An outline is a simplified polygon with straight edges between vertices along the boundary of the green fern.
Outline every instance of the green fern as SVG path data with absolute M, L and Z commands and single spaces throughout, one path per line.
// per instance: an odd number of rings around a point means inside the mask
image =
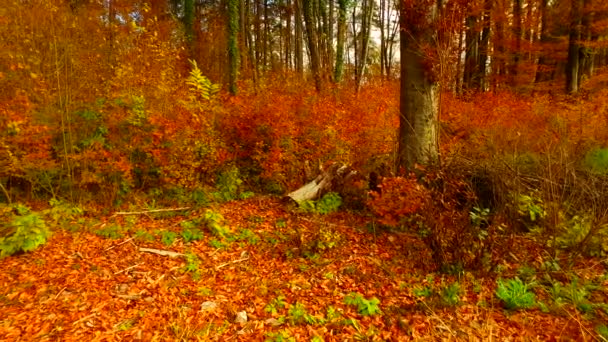
M 220 89 L 220 85 L 212 83 L 207 77 L 203 75 L 197 64 L 195 60 L 189 60 L 192 65 L 192 70 L 190 71 L 190 75 L 185 82 L 190 86 L 191 91 L 198 97 L 208 101 L 213 99 L 216 96 Z
M 35 249 L 39 246 L 45 243 L 51 234 L 44 221 L 38 214 L 30 212 L 22 216 L 16 216 L 8 225 L 8 231 L 13 232 L 6 236 L 0 238 L 0 257 L 9 256 L 22 251 L 25 252 L 31 251 Z

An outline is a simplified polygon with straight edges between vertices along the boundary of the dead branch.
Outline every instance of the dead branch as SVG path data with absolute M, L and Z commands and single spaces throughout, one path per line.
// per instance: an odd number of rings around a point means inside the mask
M 115 272 L 114 275 L 115 275 L 125 272 L 129 270 L 137 267 L 141 265 L 141 263 L 139 264 L 137 264 L 126 268 L 120 271 Z
M 181 211 L 188 210 L 192 207 L 181 207 L 179 208 L 170 208 L 158 209 L 142 211 L 126 212 L 116 212 L 111 216 L 126 215 L 140 215 L 152 213 L 166 212 L 177 211 Z
M 220 265 L 216 266 L 216 270 L 218 270 L 223 267 L 228 266 L 228 265 L 249 260 L 249 257 L 244 257 L 246 258 L 243 258 L 231 261 Z
M 110 250 L 116 247 L 126 243 L 134 239 L 132 237 L 122 242 L 115 245 L 109 247 L 104 250 L 107 250 L 105 251 Z
M 168 256 L 172 258 L 182 256 L 184 256 L 184 254 L 171 251 L 161 250 L 149 248 L 139 248 L 139 251 L 142 252 L 147 252 L 156 254 L 164 256 Z

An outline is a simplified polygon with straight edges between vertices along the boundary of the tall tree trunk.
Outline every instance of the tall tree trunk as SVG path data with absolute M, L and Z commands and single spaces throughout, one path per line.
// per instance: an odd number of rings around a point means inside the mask
M 336 57 L 334 75 L 334 81 L 338 83 L 342 81 L 343 76 L 344 60 L 344 55 L 346 35 L 347 27 L 346 19 L 346 15 L 348 0 L 338 0 L 338 19 L 337 36 Z
M 465 52 L 465 56 L 463 80 L 463 89 L 473 89 L 476 83 L 477 73 L 477 68 L 479 64 L 479 33 L 477 27 L 477 16 L 470 14 L 465 20 L 466 27 Z
M 293 5 L 291 0 L 287 0 L 286 5 L 286 25 L 284 53 L 285 53 L 285 66 L 287 70 L 292 70 L 293 68 L 291 50 L 292 52 L 292 25 Z
M 518 74 L 521 57 L 522 27 L 522 0 L 513 0 L 513 39 L 515 44 L 514 49 L 515 50 L 512 57 L 512 61 L 510 67 L 510 83 L 512 87 L 516 87 L 518 80 Z
M 314 10 L 315 0 L 302 0 L 303 6 L 303 14 L 307 37 L 308 46 L 310 54 L 310 63 L 316 90 L 321 92 L 322 84 L 320 70 L 320 58 L 317 44 L 318 40 L 317 35 L 314 14 Z
M 580 46 L 582 17 L 583 0 L 572 0 L 571 7 L 571 20 L 569 32 L 569 37 L 568 58 L 566 68 L 566 91 L 571 94 L 576 94 L 579 90 L 579 86 L 580 56 L 580 52 L 581 46 Z
M 370 36 L 371 32 L 371 22 L 373 11 L 373 0 L 362 0 L 361 19 L 361 25 L 360 36 L 361 42 L 359 51 L 355 52 L 359 54 L 359 63 L 356 70 L 355 76 L 356 86 L 356 90 L 359 91 L 364 74 L 367 61 L 367 57 L 368 53 Z
M 229 74 L 229 91 L 232 95 L 236 95 L 237 91 L 237 84 L 236 86 L 238 71 L 239 55 L 238 44 L 239 18 L 239 0 L 228 0 L 227 6 L 228 12 L 228 44 Z
M 304 70 L 303 45 L 303 40 L 302 15 L 302 0 L 294 0 L 295 9 L 294 18 L 295 23 L 294 52 L 296 72 L 302 76 Z
M 548 73 L 549 66 L 548 65 L 548 56 L 546 56 L 546 52 L 544 52 L 543 45 L 548 43 L 548 26 L 547 9 L 549 0 L 541 0 L 540 8 L 539 9 L 541 18 L 540 19 L 540 48 L 538 62 L 536 70 L 535 81 L 537 83 L 548 80 L 550 73 Z
M 255 40 L 255 61 L 254 65 L 256 74 L 260 76 L 260 68 L 263 63 L 263 42 L 262 21 L 262 17 L 263 7 L 262 0 L 255 0 L 254 4 L 255 10 L 254 28 Z
M 270 37 L 269 12 L 268 0 L 264 0 L 263 4 L 264 22 L 263 20 L 264 25 L 263 36 L 263 65 L 266 71 L 269 64 L 268 60 L 269 54 Z
M 482 17 L 482 29 L 479 44 L 479 55 L 478 74 L 476 87 L 482 91 L 486 89 L 487 79 L 487 65 L 490 51 L 489 46 L 490 35 L 491 27 L 491 12 L 492 8 L 493 0 L 484 0 L 484 7 Z
M 400 14 L 401 70 L 399 143 L 397 166 L 412 171 L 417 163 L 426 164 L 431 164 L 439 162 L 438 127 L 439 93 L 438 84 L 429 65 L 431 58 L 423 48 L 425 46 L 434 46 L 435 40 L 434 34 L 437 11 L 437 4 L 430 5 L 424 0 L 409 0 L 401 2 Z
M 195 5 L 195 0 L 184 0 L 184 15 L 183 20 L 185 36 L 187 44 L 191 54 L 193 54 L 194 50 L 194 27 Z

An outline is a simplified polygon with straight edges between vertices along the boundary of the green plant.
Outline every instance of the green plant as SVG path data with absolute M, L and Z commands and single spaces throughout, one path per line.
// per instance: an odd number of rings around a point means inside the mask
M 472 225 L 475 227 L 487 227 L 489 224 L 490 213 L 490 209 L 488 208 L 484 208 L 474 207 L 469 213 L 470 220 Z
M 286 228 L 287 224 L 285 219 L 284 218 L 280 218 L 276 220 L 275 225 L 276 228 Z
M 16 211 L 22 214 L 12 218 L 8 225 L 3 225 L 0 229 L 0 257 L 9 256 L 21 251 L 26 252 L 34 250 L 39 246 L 45 243 L 51 234 L 50 230 L 47 228 L 46 223 L 39 214 L 30 212 L 28 207 L 20 206 Z
M 183 230 L 180 234 L 186 243 L 193 241 L 202 240 L 204 236 L 203 232 L 197 227 L 201 224 L 201 219 L 195 219 L 193 220 L 187 220 L 179 223 Z
M 382 313 L 379 306 L 380 301 L 375 297 L 368 300 L 361 295 L 362 294 L 350 292 L 344 299 L 345 304 L 357 307 L 357 312 L 364 316 L 370 316 Z
M 590 283 L 580 282 L 579 278 L 574 277 L 569 284 L 564 286 L 559 282 L 554 281 L 549 291 L 555 303 L 559 305 L 565 302 L 570 302 L 578 310 L 585 313 L 593 311 L 594 306 L 588 299 L 592 291 L 597 289 L 597 286 Z
M 314 324 L 318 323 L 318 319 L 307 312 L 306 307 L 301 303 L 297 302 L 289 307 L 287 320 L 293 325 L 302 324 L 304 323 L 309 324 Z
M 140 229 L 135 232 L 134 238 L 137 240 L 146 242 L 150 242 L 155 240 L 155 237 L 147 231 Z
M 197 255 L 192 252 L 189 252 L 185 254 L 186 264 L 183 269 L 185 273 L 191 273 L 192 275 L 193 280 L 199 280 L 201 275 L 200 274 L 200 269 L 199 271 L 200 264 L 200 260 Z
M 177 237 L 177 233 L 170 231 L 162 230 L 161 232 L 160 230 L 161 240 L 161 241 L 164 245 L 169 246 L 173 244 Z
M 603 324 L 596 327 L 596 331 L 598 334 L 603 340 L 604 341 L 608 341 L 608 326 Z
M 51 208 L 44 211 L 46 217 L 50 219 L 53 223 L 59 224 L 64 227 L 67 225 L 72 224 L 77 218 L 81 217 L 84 213 L 83 209 L 75 205 L 58 200 L 53 198 L 49 202 Z
M 247 241 L 248 244 L 252 245 L 256 245 L 259 241 L 259 237 L 252 231 L 248 229 L 241 229 L 235 237 L 233 238 L 237 241 Z
M 266 333 L 267 339 L 265 339 L 265 342 L 296 342 L 295 338 L 291 336 L 289 332 L 285 330 L 281 330 L 283 331 L 275 332 L 270 332 Z
M 339 242 L 343 239 L 342 235 L 336 230 L 332 229 L 329 227 L 322 227 L 319 231 L 316 237 L 313 241 L 315 249 L 319 251 L 329 250 L 337 246 Z
M 220 214 L 214 211 L 210 210 L 206 210 L 204 217 L 205 222 L 207 226 L 210 230 L 212 234 L 221 238 L 227 238 L 231 233 L 229 227 L 224 225 L 224 217 Z
M 455 282 L 441 289 L 441 299 L 444 304 L 448 306 L 454 306 L 460 304 L 460 293 L 461 291 L 459 282 Z
M 328 214 L 337 211 L 342 204 L 342 199 L 339 194 L 333 192 L 329 192 L 316 201 L 308 200 L 303 201 L 299 203 L 299 209 L 304 212 L 309 213 L 324 214 Z
M 230 201 L 238 199 L 246 199 L 251 197 L 255 194 L 250 191 L 241 191 L 241 185 L 243 184 L 243 180 L 241 179 L 239 169 L 235 167 L 229 169 L 220 173 L 217 178 L 216 185 L 217 191 L 212 193 L 212 194 L 216 200 L 225 202 L 226 201 Z
M 227 245 L 227 244 L 217 239 L 213 239 L 209 241 L 209 245 L 214 248 L 219 249 L 225 248 Z
M 433 289 L 429 286 L 425 286 L 425 287 L 413 289 L 414 296 L 415 295 L 419 297 L 423 297 L 427 298 L 433 295 Z
M 502 300 L 507 310 L 527 309 L 536 306 L 535 294 L 529 291 L 530 285 L 524 283 L 517 277 L 508 280 L 498 279 L 497 283 L 496 296 L 501 300 Z
M 280 295 L 274 299 L 269 303 L 265 306 L 264 311 L 271 314 L 272 315 L 276 315 L 278 314 L 278 310 L 283 309 L 287 306 L 287 304 L 285 296 L 281 295 Z
M 119 239 L 123 237 L 124 237 L 125 229 L 121 226 L 116 224 L 112 224 L 110 225 L 94 231 L 94 233 L 102 237 L 112 239 Z
M 558 247 L 566 249 L 577 249 L 582 251 L 586 255 L 598 257 L 602 257 L 608 254 L 608 224 L 594 226 L 593 219 L 588 215 L 576 215 L 559 225 L 561 233 L 556 238 L 556 242 Z
M 587 152 L 583 160 L 583 166 L 591 172 L 598 174 L 606 174 L 608 171 L 608 148 L 594 148 Z
M 546 217 L 547 213 L 544 208 L 544 204 L 541 198 L 537 197 L 534 194 L 528 195 L 519 194 L 516 199 L 517 212 L 526 227 L 531 230 L 537 226 L 538 222 Z

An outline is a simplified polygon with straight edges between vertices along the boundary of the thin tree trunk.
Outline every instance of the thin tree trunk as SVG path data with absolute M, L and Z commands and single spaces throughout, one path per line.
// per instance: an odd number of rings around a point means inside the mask
M 294 19 L 295 23 L 294 52 L 296 71 L 298 74 L 302 75 L 304 70 L 303 45 L 302 46 L 303 40 L 302 15 L 302 0 L 294 0 L 295 10 L 295 17 Z
M 304 20 L 307 36 L 308 45 L 310 54 L 310 63 L 316 90 L 321 92 L 322 85 L 320 71 L 320 61 L 318 47 L 316 43 L 318 42 L 317 34 L 315 25 L 314 8 L 315 0 L 303 0 L 303 12 Z
M 566 89 L 567 93 L 574 94 L 579 91 L 580 51 L 581 48 L 579 42 L 581 38 L 581 34 L 580 27 L 582 23 L 582 14 L 583 0 L 572 0 L 571 7 L 571 22 L 569 32 L 569 38 L 568 59 L 566 67 Z
M 486 89 L 487 79 L 487 66 L 489 55 L 489 45 L 491 26 L 491 13 L 493 1 L 491 0 L 484 0 L 484 10 L 482 16 L 482 24 L 483 26 L 479 43 L 479 62 L 478 67 L 477 88 L 482 91 Z
M 346 35 L 347 27 L 346 20 L 346 16 L 347 4 L 348 0 L 338 0 L 338 20 L 337 35 L 336 58 L 334 74 L 334 81 L 337 83 L 341 82 L 343 77 L 344 59 L 344 55 Z
M 535 83 L 537 83 L 548 80 L 549 73 L 547 72 L 548 68 L 548 58 L 543 48 L 543 45 L 547 44 L 548 40 L 547 15 L 548 0 L 541 0 L 540 8 L 539 10 L 541 18 L 540 23 L 540 46 L 539 57 L 537 66 L 536 71 L 535 79 Z
M 237 84 L 236 86 L 238 72 L 239 54 L 238 45 L 239 11 L 239 0 L 228 0 L 228 42 L 229 76 L 229 91 L 232 95 L 236 95 L 237 91 Z
M 512 87 L 516 87 L 518 80 L 517 81 L 518 76 L 519 66 L 521 58 L 521 51 L 522 29 L 522 8 L 521 4 L 522 0 L 513 0 L 513 37 L 515 44 L 515 50 L 513 54 L 510 69 L 510 83 Z

